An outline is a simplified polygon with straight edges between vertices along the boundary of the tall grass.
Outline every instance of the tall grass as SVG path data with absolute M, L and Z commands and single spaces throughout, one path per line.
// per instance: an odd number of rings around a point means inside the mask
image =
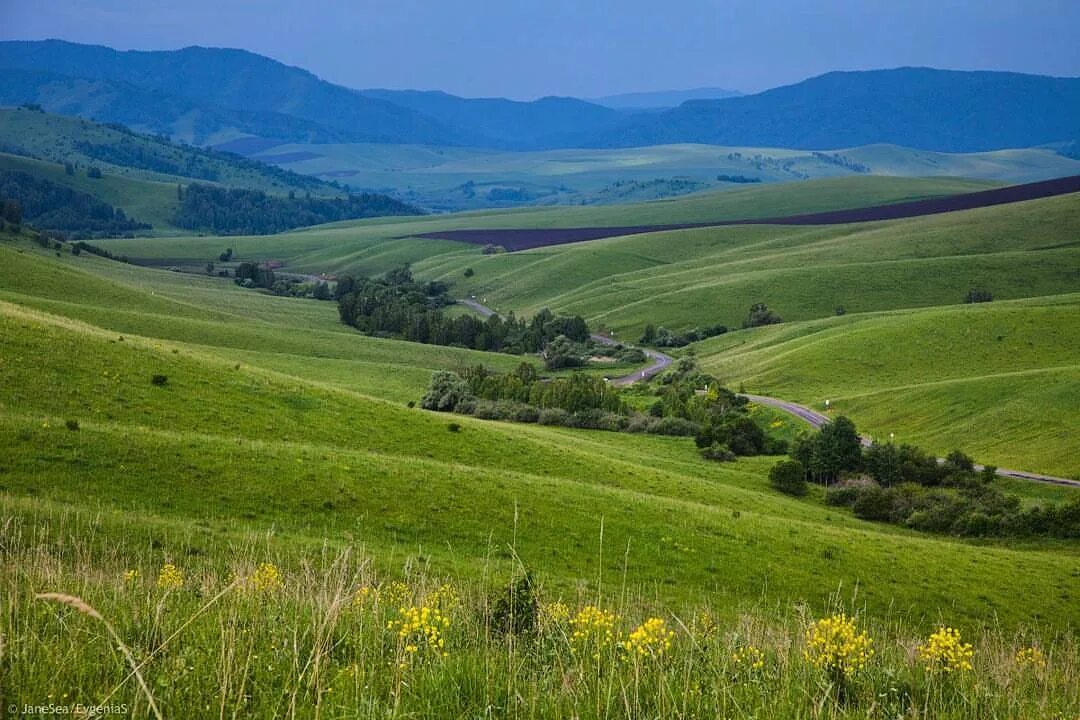
M 163 717 L 397 717 L 646 718 L 650 717 L 861 718 L 1074 718 L 1080 710 L 1080 651 L 1073 631 L 1032 626 L 1012 633 L 990 627 L 963 638 L 974 647 L 972 670 L 928 671 L 916 648 L 926 640 L 900 617 L 868 617 L 854 596 L 834 601 L 871 639 L 875 652 L 866 665 L 846 676 L 806 657 L 806 629 L 816 620 L 805 606 L 751 607 L 732 620 L 718 620 L 705 597 L 682 608 L 665 607 L 650 598 L 646 589 L 627 586 L 607 597 L 585 580 L 568 596 L 553 596 L 537 585 L 538 621 L 533 629 L 515 634 L 501 631 L 496 603 L 522 568 L 516 559 L 492 560 L 479 578 L 444 578 L 416 559 L 403 562 L 392 576 L 380 572 L 361 548 L 326 545 L 306 551 L 262 535 L 191 554 L 170 555 L 154 531 L 128 533 L 117 543 L 98 517 L 81 512 L 27 513 L 9 505 L 0 517 L 0 669 L 2 707 L 51 704 L 122 705 L 134 718 L 155 715 L 155 703 Z M 64 593 L 64 602 L 48 602 L 41 593 Z M 591 605 L 601 612 L 578 613 Z

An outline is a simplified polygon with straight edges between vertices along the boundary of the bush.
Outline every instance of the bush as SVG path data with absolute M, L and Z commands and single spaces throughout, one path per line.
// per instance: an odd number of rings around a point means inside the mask
M 570 423 L 570 414 L 566 411 L 560 408 L 546 408 L 539 411 L 538 418 L 538 423 L 542 425 L 551 426 L 568 426 Z
M 729 449 L 727 445 L 717 443 L 703 449 L 701 452 L 702 457 L 706 459 L 718 461 L 734 461 L 737 456 Z
M 805 495 L 807 491 L 807 484 L 805 478 L 805 469 L 801 463 L 796 460 L 786 460 L 778 463 L 771 468 L 769 475 L 770 482 L 774 488 L 786 494 L 797 496 Z
M 991 292 L 986 290 L 972 288 L 974 289 L 969 290 L 964 300 L 964 303 L 969 304 L 988 302 L 992 301 L 993 297 Z
M 80 429 L 80 425 L 78 421 L 74 419 L 69 419 L 65 421 L 66 428 L 70 431 L 77 431 Z
M 154 374 L 151 379 L 151 383 L 156 386 L 163 386 L 167 384 L 168 380 L 167 376 L 162 374 Z
M 538 628 L 539 610 L 539 603 L 535 590 L 535 586 L 531 573 L 527 572 L 519 580 L 510 582 L 494 600 L 492 607 L 490 627 L 499 634 L 525 635 L 533 633 Z
M 696 435 L 701 430 L 700 425 L 691 421 L 676 417 L 666 417 L 650 420 L 648 427 L 647 432 L 653 434 L 669 436 L 684 436 L 688 437 Z
M 465 269 L 463 274 L 465 278 L 470 278 L 474 276 L 474 269 L 470 267 Z
M 452 422 L 447 425 L 448 432 L 456 433 L 461 430 L 461 424 L 454 422 Z
M 743 323 L 743 328 L 750 328 L 773 324 L 777 324 L 782 323 L 782 319 L 775 313 L 767 308 L 764 303 L 755 303 L 751 308 L 747 318 Z
M 864 488 L 858 493 L 852 506 L 852 510 L 857 517 L 868 520 L 886 521 L 890 519 L 892 512 L 892 504 L 889 492 L 877 485 L 873 485 Z

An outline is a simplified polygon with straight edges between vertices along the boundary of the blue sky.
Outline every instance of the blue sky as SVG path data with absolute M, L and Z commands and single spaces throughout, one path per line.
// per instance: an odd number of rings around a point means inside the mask
M 917 65 L 961 69 L 989 69 L 1073 76 L 1080 76 L 1080 0 L 742 0 L 726 2 L 715 0 L 292 0 L 286 1 L 164 0 L 0 0 L 0 38 L 9 39 L 59 38 L 127 49 L 171 49 L 192 45 L 245 48 L 308 69 L 329 80 L 353 87 L 440 89 L 468 96 L 504 96 L 525 99 L 551 94 L 587 97 L 623 92 L 717 86 L 754 92 L 829 71 Z

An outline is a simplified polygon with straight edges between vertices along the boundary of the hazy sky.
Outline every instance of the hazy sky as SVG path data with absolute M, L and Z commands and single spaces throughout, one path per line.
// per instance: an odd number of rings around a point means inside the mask
M 963 69 L 995 69 L 1069 76 L 1080 76 L 1080 0 L 338 0 L 247 0 L 0 0 L 0 37 L 7 39 L 59 38 L 127 49 L 173 49 L 191 45 L 240 47 L 309 69 L 323 78 L 352 87 L 441 89 L 461 95 L 530 98 L 551 94 L 588 97 L 621 92 L 713 86 L 756 91 L 836 69 L 859 69 L 916 65 Z

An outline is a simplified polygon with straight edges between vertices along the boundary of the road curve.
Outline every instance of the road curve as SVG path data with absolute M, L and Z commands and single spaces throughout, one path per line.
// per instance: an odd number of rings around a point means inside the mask
M 830 418 L 808 407 L 773 397 L 742 393 L 743 396 L 756 403 L 776 408 L 800 418 L 814 427 L 819 428 L 830 421 Z M 999 476 L 1073 487 L 1080 487 L 1080 481 L 1035 473 L 999 468 L 995 472 Z M 864 447 L 872 445 L 872 439 L 867 436 L 860 436 L 860 440 Z M 981 471 L 984 466 L 976 464 L 975 469 Z M 938 458 L 939 463 L 945 460 Z
M 753 402 L 781 410 L 797 417 L 818 429 L 831 420 L 829 417 L 810 408 L 793 402 L 767 396 L 745 393 L 739 393 Z M 609 379 L 612 384 L 620 387 L 651 378 L 672 364 L 673 358 L 663 353 L 645 348 L 640 349 L 653 361 L 648 367 L 629 374 Z M 1000 468 L 995 471 L 998 476 L 1072 487 L 1080 487 L 1080 481 L 1041 474 Z M 495 311 L 472 299 L 461 299 L 461 303 L 466 305 L 485 317 L 493 315 Z M 600 344 L 611 346 L 618 344 L 616 340 L 604 335 L 594 334 L 590 336 Z M 860 436 L 860 441 L 864 447 L 869 447 L 873 441 L 869 436 Z M 981 471 L 984 466 L 976 464 L 975 469 Z M 939 457 L 937 462 L 944 462 Z

